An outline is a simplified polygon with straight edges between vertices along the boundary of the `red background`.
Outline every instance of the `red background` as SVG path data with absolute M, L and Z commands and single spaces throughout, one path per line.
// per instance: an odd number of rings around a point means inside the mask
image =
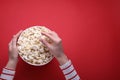
M 0 47 L 1 45 L 0 52 L 0 73 L 7 62 L 8 58 L 8 44 L 12 37 L 12 35 L 16 34 L 19 30 L 28 28 L 29 26 L 38 25 L 43 25 L 57 32 L 60 36 L 62 38 L 65 52 L 67 55 L 72 61 L 78 73 L 81 77 L 84 80 L 120 80 L 120 31 L 120 1 L 118 0 L 0 0 Z M 15 80 L 64 80 L 64 76 L 59 68 L 58 63 L 55 59 L 47 65 L 42 67 L 37 67 L 31 66 L 27 64 L 20 59 L 17 68 L 16 77 L 15 75 Z

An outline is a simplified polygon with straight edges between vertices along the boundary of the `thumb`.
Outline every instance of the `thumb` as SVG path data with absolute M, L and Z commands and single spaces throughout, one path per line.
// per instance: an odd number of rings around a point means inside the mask
M 45 46 L 49 48 L 50 46 L 50 45 L 46 40 L 41 38 L 40 40 Z

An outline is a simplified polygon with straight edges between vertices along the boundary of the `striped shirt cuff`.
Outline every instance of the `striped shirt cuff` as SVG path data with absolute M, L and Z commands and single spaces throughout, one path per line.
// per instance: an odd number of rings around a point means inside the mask
M 70 59 L 69 61 L 64 64 L 61 66 L 60 67 L 66 79 L 67 80 L 80 80 L 80 78 L 75 69 L 74 68 L 73 64 L 72 63 Z
M 15 71 L 7 68 L 3 68 L 2 73 L 0 77 L 0 79 L 11 80 L 13 80 L 15 73 Z

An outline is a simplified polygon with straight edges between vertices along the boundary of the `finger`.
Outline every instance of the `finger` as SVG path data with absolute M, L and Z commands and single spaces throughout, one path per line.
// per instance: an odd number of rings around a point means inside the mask
M 12 39 L 9 43 L 9 47 L 8 45 L 10 51 L 12 48 Z
M 24 30 L 21 30 L 14 36 L 18 38 L 22 32 Z
M 49 33 L 50 32 L 51 33 L 53 31 L 48 28 L 47 29 Z
M 23 30 L 19 31 L 16 35 L 13 36 L 12 43 L 12 45 L 15 49 L 16 47 L 16 43 L 18 38 L 22 31 Z
M 12 39 L 9 43 L 9 46 L 13 45 L 12 44 Z
M 17 37 L 14 36 L 12 40 L 12 45 L 15 49 L 16 47 Z
M 52 31 L 52 34 L 58 36 L 58 34 L 54 31 Z
M 55 41 L 54 37 L 48 33 L 44 32 L 40 33 L 43 35 L 44 35 L 49 38 L 53 41 Z
M 49 48 L 50 44 L 44 39 L 40 39 L 40 40 L 45 46 Z

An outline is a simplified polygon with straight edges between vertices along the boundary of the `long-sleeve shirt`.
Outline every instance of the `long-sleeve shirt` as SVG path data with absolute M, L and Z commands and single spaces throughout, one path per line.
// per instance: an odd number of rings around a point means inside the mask
M 80 78 L 75 69 L 70 59 L 69 61 L 64 64 L 60 66 L 59 66 L 62 71 L 64 75 L 66 80 L 80 80 Z M 15 71 L 11 69 L 5 68 L 3 68 L 1 76 L 0 75 L 0 80 L 13 80 L 14 79 Z

